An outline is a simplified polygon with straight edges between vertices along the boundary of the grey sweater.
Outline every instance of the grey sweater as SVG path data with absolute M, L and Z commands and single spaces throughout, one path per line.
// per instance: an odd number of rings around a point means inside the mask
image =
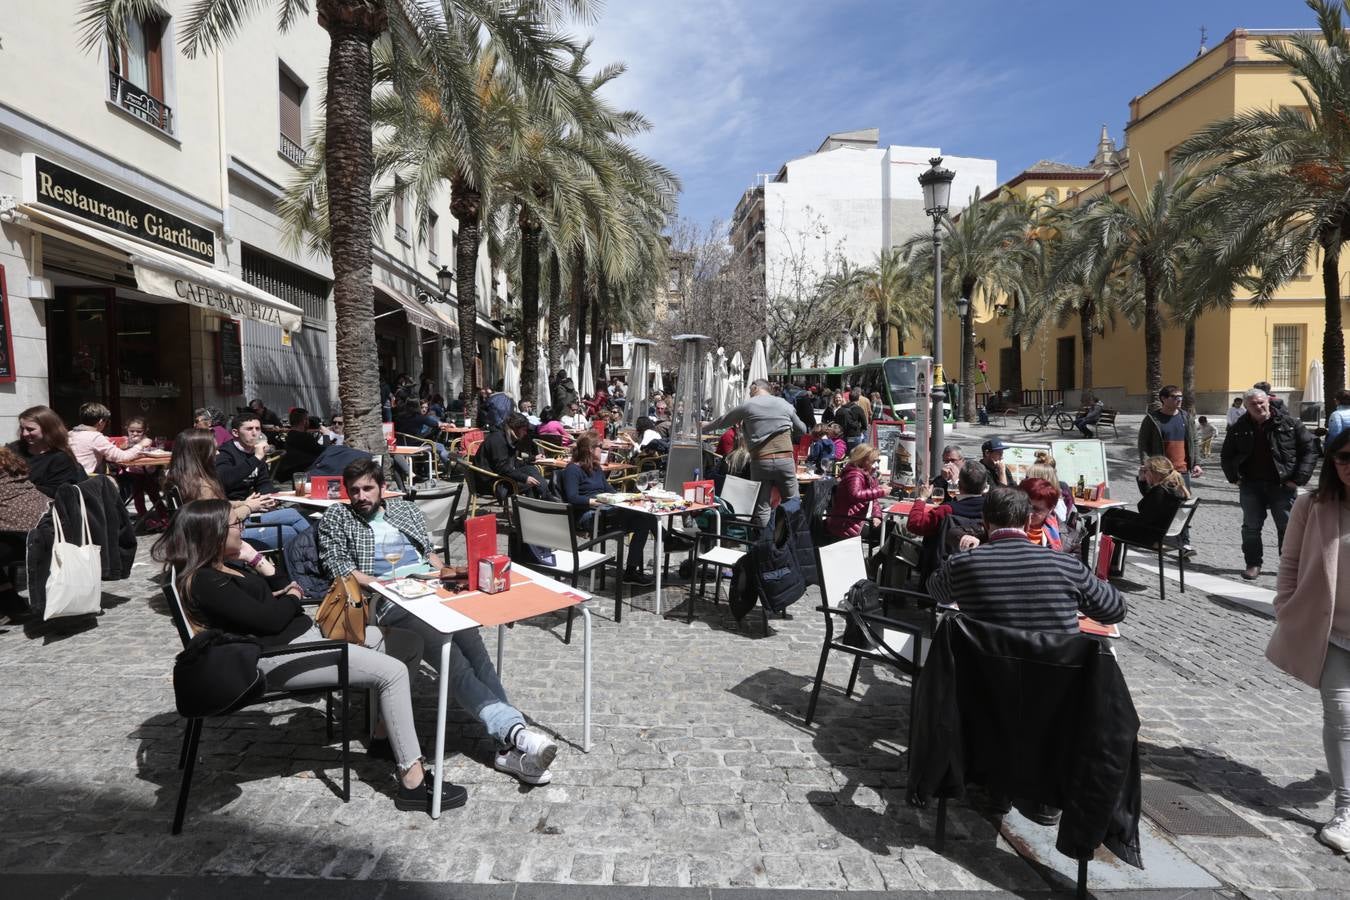
M 804 434 L 808 430 L 791 405 L 783 399 L 767 393 L 761 393 L 730 410 L 710 425 L 710 429 L 715 431 L 734 426 L 743 428 L 750 448 L 752 452 L 770 438 L 783 431 L 791 429 L 796 433 Z

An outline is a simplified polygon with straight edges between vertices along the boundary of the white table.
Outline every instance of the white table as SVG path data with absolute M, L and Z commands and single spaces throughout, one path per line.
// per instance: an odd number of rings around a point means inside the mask
M 313 507 L 319 509 L 324 510 L 337 505 L 349 505 L 350 501 L 346 499 L 332 499 L 315 497 L 307 493 L 306 496 L 296 496 L 294 491 L 280 491 L 267 495 L 281 502 L 296 505 Z M 386 500 L 403 496 L 402 492 L 385 490 L 381 498 Z
M 654 568 L 654 592 L 657 616 L 662 615 L 663 547 L 663 534 L 668 522 L 675 517 L 700 513 L 708 509 L 714 513 L 717 522 L 716 533 L 721 534 L 721 525 L 720 512 L 715 505 L 695 505 L 682 509 L 667 510 L 661 509 L 652 510 L 636 504 L 618 503 L 605 505 L 610 508 L 626 510 L 654 518 L 656 526 L 653 554 Z
M 514 563 L 511 572 L 522 575 L 535 584 L 561 595 L 567 593 L 582 596 L 583 602 L 576 604 L 583 618 L 583 724 L 582 751 L 588 753 L 591 747 L 591 686 L 592 658 L 591 615 L 586 603 L 592 598 L 589 594 Z M 414 615 L 435 630 L 445 635 L 468 629 L 483 627 L 482 623 L 442 604 L 442 597 L 435 594 L 414 600 L 405 599 L 380 582 L 374 582 L 371 587 L 382 596 Z M 444 777 L 445 739 L 449 683 L 449 662 L 454 641 L 446 640 L 442 643 L 438 672 L 438 706 L 434 757 L 435 765 L 431 817 L 439 818 L 441 811 L 441 793 Z M 541 610 L 497 625 L 497 647 L 496 664 L 499 677 L 502 673 L 506 625 L 544 613 Z M 456 599 L 482 595 L 478 590 L 454 595 Z M 494 596 L 507 601 L 511 594 L 509 590 Z M 557 609 L 567 608 L 567 604 L 561 602 Z

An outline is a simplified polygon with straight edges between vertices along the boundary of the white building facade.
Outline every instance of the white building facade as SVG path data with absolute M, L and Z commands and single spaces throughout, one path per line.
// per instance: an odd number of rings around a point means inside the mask
M 147 418 L 152 433 L 168 437 L 191 424 L 193 407 L 215 406 L 229 413 L 257 396 L 280 414 L 297 405 L 326 418 L 336 407 L 335 327 L 329 261 L 287 240 L 275 204 L 295 175 L 317 122 L 329 37 L 311 16 L 280 35 L 270 14 L 253 15 L 219 54 L 188 59 L 179 49 L 178 30 L 188 2 L 175 0 L 166 19 L 131 24 L 131 40 L 121 48 L 81 49 L 74 3 L 33 4 L 7 22 L 4 46 L 6 71 L 42 74 L 9 79 L 0 100 L 0 271 L 4 285 L 0 340 L 0 438 L 12 440 L 21 409 L 48 404 L 73 425 L 79 404 L 98 400 L 114 411 L 113 431 L 134 414 Z M 440 302 L 437 271 L 455 265 L 456 224 L 449 212 L 448 188 L 428 222 L 411 221 L 412 198 L 405 198 L 374 237 L 375 331 L 382 370 L 428 376 L 446 394 L 460 389 L 455 307 Z M 502 290 L 482 251 L 478 276 L 479 341 L 486 377 L 494 374 L 499 329 L 490 321 L 493 296 Z

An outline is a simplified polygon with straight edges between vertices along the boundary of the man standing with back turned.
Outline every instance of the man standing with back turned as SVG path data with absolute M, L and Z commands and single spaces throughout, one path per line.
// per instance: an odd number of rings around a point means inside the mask
M 750 385 L 750 398 L 744 403 L 730 410 L 709 426 L 714 431 L 734 426 L 744 430 L 751 456 L 749 471 L 752 478 L 760 483 L 760 490 L 755 509 L 754 517 L 756 524 L 767 525 L 769 521 L 771 489 L 774 484 L 778 486 L 783 501 L 799 497 L 794 450 L 795 439 L 808 431 L 790 403 L 771 394 L 769 383 L 759 378 Z

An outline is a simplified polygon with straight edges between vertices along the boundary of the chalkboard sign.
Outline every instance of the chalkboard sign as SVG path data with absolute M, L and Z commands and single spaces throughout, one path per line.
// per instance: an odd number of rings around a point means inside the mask
M 9 314 L 9 302 L 5 279 L 5 268 L 0 265 L 0 383 L 7 383 L 14 382 L 16 378 Z
M 871 439 L 890 471 L 893 483 L 912 486 L 915 482 L 915 446 L 916 432 L 906 431 L 904 423 L 898 421 L 876 420 L 871 423 Z
M 220 319 L 220 328 L 217 334 L 217 387 L 223 395 L 242 395 L 244 387 L 242 353 L 239 322 L 232 319 Z

